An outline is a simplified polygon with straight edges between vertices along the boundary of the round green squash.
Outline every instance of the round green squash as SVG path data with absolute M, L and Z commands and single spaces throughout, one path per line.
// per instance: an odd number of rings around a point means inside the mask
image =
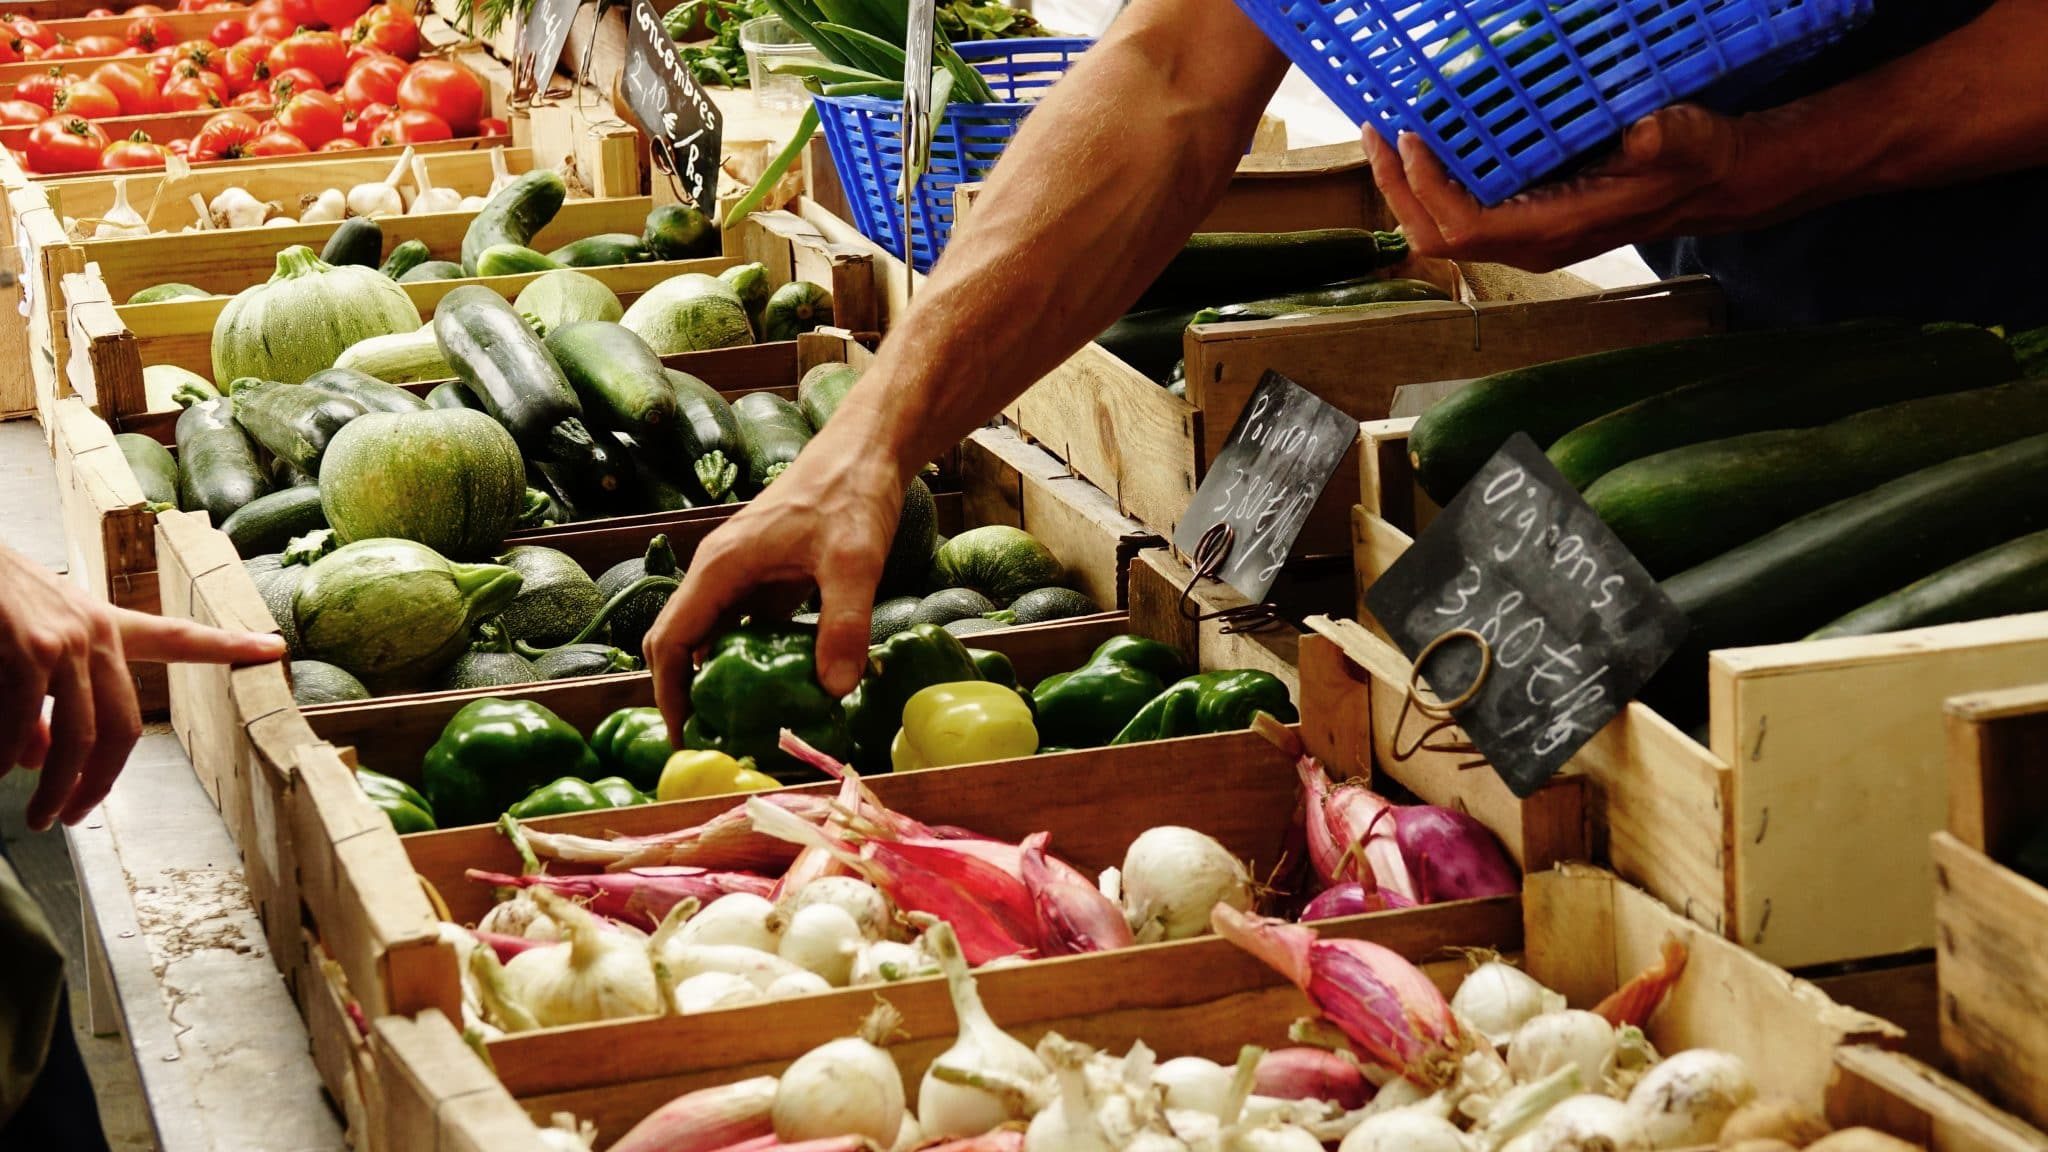
M 505 609 L 498 622 L 510 639 L 543 648 L 568 642 L 588 626 L 606 602 L 597 585 L 572 556 L 551 548 L 523 544 L 498 557 L 496 562 L 520 574 L 522 590 Z
M 970 529 L 948 539 L 938 550 L 933 561 L 933 575 L 945 587 L 976 589 L 1003 606 L 1026 592 L 1058 583 L 1064 573 L 1061 564 L 1041 542 L 1022 530 L 1005 525 L 990 525 Z
M 619 323 L 642 338 L 659 356 L 753 344 L 752 324 L 734 287 L 709 275 L 691 273 L 675 276 L 654 286 L 627 308 Z
M 429 547 L 409 540 L 373 539 L 348 544 L 314 562 L 300 581 L 294 603 L 295 623 L 305 657 L 339 666 L 378 692 L 426 684 L 469 648 L 471 626 L 502 611 L 518 594 L 522 581 L 517 573 L 500 565 L 452 563 Z
M 314 373 L 333 366 L 344 350 L 361 340 L 384 335 L 410 333 L 422 327 L 419 313 L 402 287 L 373 268 L 327 265 L 309 247 L 294 245 L 279 252 L 273 277 L 238 294 L 222 309 L 212 332 L 211 351 L 215 381 L 228 381 L 242 376 L 298 384 Z
M 351 421 L 335 435 L 320 463 L 320 502 L 329 524 L 344 542 L 390 537 L 414 540 L 452 558 L 481 558 L 493 554 L 515 525 L 523 507 L 526 490 L 524 463 L 511 433 L 485 413 L 464 409 L 430 409 L 404 413 L 368 413 Z

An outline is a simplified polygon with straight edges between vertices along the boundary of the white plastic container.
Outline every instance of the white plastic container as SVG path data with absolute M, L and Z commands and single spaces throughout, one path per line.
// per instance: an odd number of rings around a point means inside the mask
M 812 45 L 774 16 L 765 16 L 747 22 L 740 30 L 740 41 L 748 62 L 751 84 L 758 106 L 767 110 L 790 111 L 803 108 L 810 97 L 798 77 L 770 72 L 769 65 L 778 61 L 808 60 L 822 63 L 826 60 Z

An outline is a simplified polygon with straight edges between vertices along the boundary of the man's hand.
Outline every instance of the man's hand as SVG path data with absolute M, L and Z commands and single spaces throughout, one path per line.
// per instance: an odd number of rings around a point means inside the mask
M 231 632 L 130 611 L 101 603 L 12 551 L 0 547 L 0 775 L 18 765 L 42 771 L 27 813 L 28 826 L 40 830 L 59 817 L 74 824 L 106 797 L 140 733 L 139 707 L 127 666 L 128 659 L 162 662 L 252 663 L 278 659 L 286 653 L 282 638 L 275 635 Z M 45 696 L 55 699 L 47 728 L 42 711 Z
M 1388 146 L 1371 127 L 1362 133 L 1377 185 L 1398 218 L 1414 252 L 1427 257 L 1495 262 L 1543 272 L 1629 244 L 1704 231 L 1742 219 L 1742 205 L 1729 202 L 1729 189 L 1743 150 L 1743 123 L 1687 104 L 1668 108 L 1639 121 L 1628 130 L 1617 153 L 1567 180 L 1535 187 L 1495 207 L 1486 209 L 1452 178 L 1419 137 L 1403 132 L 1398 148 Z

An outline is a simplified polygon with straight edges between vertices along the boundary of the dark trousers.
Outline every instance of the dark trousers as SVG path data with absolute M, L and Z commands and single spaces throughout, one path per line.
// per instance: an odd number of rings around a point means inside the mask
M 37 1081 L 17 1113 L 0 1130 L 0 1151 L 105 1152 L 108 1147 L 102 1128 L 94 1090 L 78 1048 L 69 1012 L 68 989 L 59 1007 L 48 1054 Z M 0 856 L 6 856 L 5 839 L 0 837 Z

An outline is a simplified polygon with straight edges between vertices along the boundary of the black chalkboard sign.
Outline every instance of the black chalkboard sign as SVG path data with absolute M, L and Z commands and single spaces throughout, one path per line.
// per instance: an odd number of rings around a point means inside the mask
M 681 59 L 651 0 L 633 0 L 628 27 L 628 48 L 623 83 L 628 106 L 649 138 L 655 160 L 681 180 L 681 193 L 694 206 L 710 214 L 715 206 L 721 157 L 722 116 Z
M 1490 665 L 1472 698 L 1452 710 L 1456 721 L 1517 796 L 1530 796 L 1626 705 L 1676 649 L 1689 627 L 1684 616 L 1528 436 L 1519 433 L 1498 452 L 1406 552 L 1368 591 L 1366 606 L 1411 660 L 1448 632 L 1468 628 L 1486 642 L 1458 635 L 1439 645 L 1420 669 L 1439 700 L 1450 701 L 1473 686 L 1484 661 Z
M 513 95 L 515 100 L 523 103 L 545 93 L 549 86 L 567 41 L 571 24 L 583 0 L 532 0 L 521 30 L 519 52 L 515 61 Z
M 1317 500 L 1359 435 L 1359 422 L 1282 375 L 1269 370 L 1251 396 L 1176 529 L 1173 542 L 1183 553 L 1195 554 L 1205 533 L 1218 523 L 1230 524 L 1234 541 L 1217 576 L 1251 600 L 1262 600 L 1278 575 Z

